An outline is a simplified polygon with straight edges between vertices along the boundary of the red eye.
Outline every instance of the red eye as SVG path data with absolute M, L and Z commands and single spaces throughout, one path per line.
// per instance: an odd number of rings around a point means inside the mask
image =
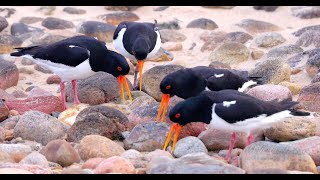
M 171 85 L 167 85 L 166 88 L 168 91 L 171 87 Z
M 180 119 L 181 114 L 179 113 L 174 116 L 178 119 L 179 117 Z
M 122 68 L 118 66 L 117 69 L 119 71 L 123 70 L 122 69 Z

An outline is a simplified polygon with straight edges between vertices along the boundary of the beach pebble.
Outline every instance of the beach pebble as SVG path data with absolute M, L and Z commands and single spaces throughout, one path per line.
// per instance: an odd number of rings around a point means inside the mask
M 33 140 L 42 144 L 45 145 L 51 141 L 57 139 L 63 138 L 65 135 L 67 128 L 67 126 L 66 126 L 60 122 L 55 118 L 44 113 L 37 111 L 27 111 L 29 112 L 24 113 L 19 120 L 19 121 L 14 128 L 14 136 L 29 140 Z M 33 128 L 36 127 L 38 128 Z
M 213 50 L 209 56 L 209 60 L 212 61 L 219 61 L 228 64 L 235 64 L 248 60 L 249 56 L 250 53 L 248 48 L 242 44 L 240 43 L 228 42 L 218 46 L 214 51 Z
M 35 97 L 24 99 L 18 100 L 14 100 L 6 101 L 6 103 L 9 109 L 12 110 L 12 109 L 18 111 L 20 115 L 21 114 L 26 113 L 24 112 L 32 110 L 36 111 L 39 111 L 47 114 L 51 114 L 53 112 L 62 112 L 63 110 L 63 108 L 62 103 L 60 98 L 56 96 L 42 96 L 40 97 Z
M 287 145 L 270 142 L 264 141 L 260 141 L 262 142 L 257 142 L 250 145 L 241 153 L 240 158 L 240 167 L 246 171 L 251 171 L 255 169 L 275 168 L 284 170 L 305 171 L 317 173 L 316 165 L 310 156 L 305 152 L 297 148 Z
M 166 29 L 173 30 L 177 30 L 181 29 L 181 26 L 179 25 L 179 21 L 175 19 L 170 21 L 159 22 L 157 25 L 158 26 L 160 30 Z
M 95 169 L 100 163 L 106 159 L 107 158 L 96 157 L 98 158 L 91 158 L 85 161 L 82 166 L 81 168 L 84 169 Z
M 250 89 L 247 93 L 248 94 L 259 99 L 266 101 L 279 100 L 279 101 L 286 100 L 292 100 L 292 94 L 289 88 L 279 85 L 267 84 L 262 85 L 256 86 Z
M 26 145 L 20 144 L 0 144 L 0 152 L 4 152 L 9 154 L 14 161 L 17 162 L 21 161 L 22 159 L 32 152 L 32 148 Z
M 286 40 L 281 34 L 274 32 L 265 32 L 267 33 L 262 33 L 257 36 L 255 40 L 255 44 L 256 43 L 258 47 L 263 47 L 267 48 L 276 46 L 285 42 Z
M 159 65 L 151 68 L 143 73 L 142 88 L 142 90 L 152 97 L 159 101 L 161 100 L 162 94 L 159 87 L 162 80 L 165 76 L 171 73 L 184 68 L 185 67 L 183 67 L 179 65 Z
M 209 65 L 209 67 L 213 68 L 222 69 L 231 69 L 231 66 L 228 64 L 217 61 L 212 61 Z
M 208 152 L 208 151 L 202 141 L 200 140 L 196 137 L 192 136 L 189 136 L 179 140 L 177 143 L 173 153 L 175 157 L 179 158 L 187 154 L 196 153 L 202 152 L 207 154 Z
M 306 71 L 311 78 L 315 77 L 319 72 L 320 66 L 320 53 L 318 53 L 313 56 L 309 57 L 309 58 L 306 63 L 305 70 L 306 68 Z
M 297 37 L 301 36 L 301 35 L 307 31 L 313 30 L 318 31 L 320 30 L 320 25 L 311 25 L 313 26 L 308 26 L 301 28 L 294 32 L 292 34 Z
M 30 172 L 34 174 L 56 174 L 54 171 L 49 168 L 44 167 L 37 165 L 28 164 L 10 163 L 1 163 L 0 166 L 0 171 L 3 171 L 0 173 L 7 173 L 12 174 L 16 173 L 16 174 L 20 173 L 21 174 L 25 174 L 29 173 L 30 175 Z
M 63 167 L 69 166 L 73 164 L 74 163 L 79 163 L 80 161 L 80 157 L 76 150 L 74 149 L 70 143 L 64 140 L 56 139 L 58 140 L 53 140 L 48 143 L 44 148 L 42 148 L 40 152 L 45 156 L 48 161 L 55 162 L 59 164 Z
M 113 40 L 113 35 L 115 31 L 116 27 L 114 25 L 97 21 L 86 21 L 81 23 L 77 26 L 76 31 L 79 33 L 85 34 L 87 36 L 91 37 L 96 38 L 101 41 L 106 42 L 112 42 Z
M 179 30 L 167 29 L 162 29 L 159 31 L 161 35 L 161 39 L 162 43 L 169 42 L 182 42 L 186 40 L 188 38 L 183 34 L 178 31 Z
M 291 45 L 286 45 L 278 47 L 275 47 L 270 50 L 266 55 L 267 55 L 267 58 L 277 58 L 288 59 L 290 57 L 294 56 L 294 55 L 303 53 L 303 49 L 299 46 L 294 44 L 289 44 Z
M 231 9 L 237 6 L 201 6 L 205 8 L 216 9 Z
M 54 73 L 50 70 L 40 65 L 36 64 L 34 67 L 34 69 L 40 72 L 47 74 L 52 74 Z
M 237 42 L 243 44 L 244 44 L 248 41 L 254 38 L 249 34 L 245 32 L 235 31 L 237 32 L 233 32 L 227 33 L 225 36 L 225 40 L 223 41 L 228 42 Z
M 160 6 L 158 7 L 153 9 L 153 11 L 163 11 L 167 9 L 168 8 L 170 7 L 168 6 Z
M 13 63 L 0 58 L 0 89 L 7 90 L 5 89 L 9 88 L 13 86 L 15 86 L 18 84 L 19 76 L 19 71 L 16 65 Z
M 77 80 L 77 87 L 78 97 L 80 102 L 92 105 L 95 105 L 105 103 L 112 101 L 115 101 L 120 95 L 119 85 L 118 81 L 115 77 L 110 74 L 103 72 L 99 72 L 94 75 L 82 80 Z M 73 93 L 72 86 L 70 82 L 66 83 L 66 98 L 68 102 L 73 102 Z M 127 81 L 128 83 L 131 81 Z
M 316 132 L 316 124 L 308 119 L 301 117 L 288 117 L 290 118 L 285 118 L 281 121 L 272 124 L 269 128 L 265 129 L 264 136 L 273 141 L 279 142 L 283 142 L 296 140 L 303 139 L 309 137 L 314 136 Z
M 236 25 L 242 28 L 251 34 L 256 34 L 264 32 L 269 32 L 278 31 L 282 29 L 278 26 L 274 24 L 268 22 L 251 19 L 245 19 L 238 23 Z
M 297 7 L 293 7 L 291 8 L 291 12 L 293 16 L 298 17 L 302 19 L 306 19 L 319 18 L 320 16 L 320 7 L 316 6 L 301 6 Z
M 44 45 L 54 43 L 62 40 L 67 38 L 66 36 L 60 35 L 49 34 L 46 34 L 42 35 L 38 37 L 32 38 L 31 40 L 32 44 L 30 45 Z
M 253 49 L 251 52 L 251 56 L 253 60 L 257 60 L 262 58 L 264 54 L 264 51 L 256 49 Z
M 173 159 L 166 157 L 158 157 L 153 159 L 148 165 L 146 171 L 147 174 L 244 174 L 245 171 L 235 166 L 227 164 L 219 160 L 217 160 L 204 153 L 194 153 L 192 154 L 188 154 L 179 158 Z
M 208 33 L 209 32 L 205 32 L 200 35 L 200 40 L 204 41 L 205 42 L 202 46 L 200 50 L 202 51 L 200 52 L 209 51 L 213 51 L 217 47 L 223 43 L 226 38 L 227 33 L 220 31 L 215 31 Z
M 10 33 L 11 31 L 11 35 L 18 36 L 26 33 L 37 32 L 43 32 L 43 30 L 42 29 L 30 26 L 23 23 L 13 23 L 11 26 Z
M 174 55 L 172 53 L 165 49 L 161 47 L 160 47 L 159 51 L 156 53 L 154 57 L 144 60 L 147 61 L 156 62 L 167 61 L 172 61 L 174 59 Z
M 319 74 L 315 75 L 311 82 L 312 83 L 320 82 L 320 74 L 318 73 Z
M 133 11 L 143 6 L 106 6 L 104 7 L 106 10 L 113 11 Z
M 201 140 L 209 151 L 219 150 L 228 149 L 230 143 L 231 137 L 233 132 L 230 130 L 223 130 L 211 127 L 208 128 L 208 129 L 199 134 L 198 138 Z M 247 133 L 243 132 L 236 132 L 236 139 L 234 148 L 243 148 L 246 146 L 247 142 Z M 253 142 L 264 140 L 263 131 L 263 129 L 257 129 L 252 131 L 253 138 Z M 216 138 L 211 138 L 214 137 Z
M 304 109 L 308 111 L 312 111 L 319 112 L 320 110 L 320 82 L 316 82 L 318 83 L 312 83 L 308 85 L 303 87 L 300 93 L 297 101 L 302 105 L 303 105 Z
M 4 101 L 0 99 L 0 122 L 6 119 L 7 119 L 7 118 L 9 114 L 9 110 Z
M 78 8 L 70 7 L 66 7 L 62 9 L 64 10 L 63 11 L 69 14 L 85 14 L 86 12 L 86 10 Z
M 20 161 L 19 164 L 29 164 L 38 165 L 44 167 L 49 167 L 49 164 L 45 156 L 40 153 L 36 151 L 33 151 L 33 152 L 29 154 Z
M 110 139 L 118 139 L 121 137 L 121 133 L 126 130 L 126 125 L 128 122 L 128 118 L 122 113 L 118 110 L 113 108 L 108 107 L 99 105 L 95 105 L 97 106 L 93 106 L 83 109 L 77 116 L 75 122 L 67 132 L 68 135 L 67 140 L 73 142 L 78 142 L 87 135 L 94 135 L 92 134 L 104 136 Z
M 114 156 L 104 160 L 100 163 L 97 166 L 94 170 L 94 173 L 97 174 L 115 173 L 128 174 L 135 174 L 136 172 L 134 167 L 129 161 L 122 157 L 118 156 Z
M 320 164 L 320 137 L 318 136 L 314 136 L 310 137 L 294 141 L 288 142 L 283 142 L 279 144 L 281 144 L 290 145 L 299 149 L 305 152 L 311 156 L 317 166 L 319 166 Z
M 30 59 L 25 57 L 24 57 L 23 57 L 21 61 L 21 64 L 25 66 L 28 66 L 36 64 Z
M 24 16 L 26 17 L 22 17 L 19 21 L 20 23 L 29 24 L 33 24 L 44 20 L 44 18 L 31 16 Z
M 78 149 L 79 154 L 82 160 L 86 161 L 87 160 L 91 158 L 98 158 L 96 157 L 104 158 L 108 158 L 114 156 L 119 156 L 125 151 L 121 146 L 109 139 L 103 136 L 97 135 L 86 135 L 80 142 Z M 96 145 L 99 144 L 99 146 Z
M 17 168 L 0 168 L 0 174 L 34 174 L 31 172 L 23 169 Z
M 59 29 L 68 29 L 73 28 L 76 26 L 73 23 L 73 22 L 57 18 L 53 17 L 48 17 L 46 18 L 42 21 L 41 25 L 47 28 L 48 29 L 52 30 Z
M 166 42 L 168 43 L 164 43 L 160 49 L 162 49 L 162 48 L 168 51 L 180 51 L 184 48 L 183 47 L 182 43 Z
M 13 95 L 6 92 L 5 90 L 1 89 L 0 90 L 0 98 L 6 101 L 11 100 L 15 100 L 16 99 Z
M 127 160 L 132 163 L 132 165 L 136 168 L 145 168 L 150 160 L 150 159 L 146 157 L 146 155 L 141 153 L 138 151 L 134 149 L 130 149 L 121 154 L 121 157 L 125 158 Z
M 9 162 L 14 163 L 15 161 L 11 156 L 9 153 L 2 151 L 0 151 L 0 162 L 4 163 Z
M 169 124 L 165 123 L 158 123 L 154 122 L 146 122 L 137 124 L 132 130 L 129 135 L 124 141 L 124 145 L 125 149 L 134 149 L 140 151 L 146 151 L 148 152 L 153 151 L 157 149 L 162 149 L 166 139 L 166 136 L 169 130 Z
M 213 30 L 218 28 L 218 26 L 215 22 L 210 19 L 204 18 L 200 18 L 193 20 L 185 27 L 190 28 L 197 28 L 209 30 Z
M 45 90 L 38 87 L 36 87 L 32 89 L 29 93 L 28 98 L 38 97 L 49 96 L 53 96 L 52 93 L 49 92 Z
M 124 21 L 137 21 L 141 19 L 135 14 L 135 13 L 127 11 L 123 12 L 117 12 L 101 15 L 97 17 L 100 19 L 101 19 L 107 23 L 114 25 L 116 25 L 115 26 Z
M 6 19 L 7 18 L 5 18 L 1 16 L 0 17 L 0 33 L 2 31 L 7 27 L 8 27 L 9 24 L 8 23 Z
M 280 6 L 254 6 L 252 7 L 256 10 L 263 10 L 267 12 L 273 12 Z
M 283 60 L 283 58 L 270 58 L 262 61 L 249 71 L 249 75 L 252 76 L 261 77 L 261 82 L 264 84 L 269 84 L 267 83 L 274 84 L 278 84 L 283 81 L 290 81 L 290 77 L 291 73 L 290 65 Z
M 62 79 L 58 76 L 56 75 L 52 75 L 48 77 L 46 81 L 47 84 L 60 84 L 61 80 Z
M 309 30 L 305 32 L 299 37 L 299 38 L 296 42 L 296 44 L 300 46 L 307 47 L 311 45 L 312 45 L 317 48 L 319 48 L 320 46 L 320 40 L 319 35 L 320 37 L 320 31 L 313 30 Z

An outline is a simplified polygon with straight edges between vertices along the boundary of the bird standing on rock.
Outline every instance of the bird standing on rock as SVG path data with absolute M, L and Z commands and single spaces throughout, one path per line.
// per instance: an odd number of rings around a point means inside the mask
M 165 150 L 169 142 L 174 131 L 176 131 L 172 148 L 173 153 L 181 127 L 192 122 L 203 122 L 214 128 L 219 129 L 229 130 L 233 131 L 229 146 L 228 154 L 226 158 L 229 162 L 231 158 L 231 153 L 235 143 L 236 136 L 235 132 L 239 131 L 246 132 L 248 135 L 247 145 L 251 144 L 253 137 L 250 131 L 258 127 L 264 127 L 269 125 L 272 123 L 282 120 L 287 117 L 298 116 L 308 116 L 312 117 L 309 112 L 304 112 L 291 109 L 294 105 L 299 104 L 296 102 L 287 100 L 279 101 L 264 101 L 240 92 L 236 93 L 229 93 L 233 90 L 224 90 L 216 92 L 210 91 L 204 91 L 197 96 L 189 98 L 175 105 L 169 113 L 170 120 L 174 122 L 167 137 L 164 147 Z
M 139 88 L 141 92 L 142 86 L 142 75 L 144 60 L 154 57 L 159 50 L 161 45 L 161 39 L 158 27 L 156 26 L 157 22 L 153 23 L 141 22 L 134 22 L 124 21 L 119 24 L 116 29 L 113 38 L 113 45 L 116 50 L 125 57 L 130 59 L 134 59 L 138 61 L 138 65 L 136 68 L 134 78 L 134 87 L 136 87 L 137 79 L 137 73 L 139 70 L 140 82 Z
M 106 72 L 111 74 L 118 79 L 123 100 L 124 100 L 123 83 L 124 83 L 130 99 L 132 102 L 132 99 L 125 75 L 129 73 L 130 68 L 125 58 L 120 54 L 107 49 L 105 43 L 94 38 L 83 36 L 75 36 L 51 44 L 16 48 L 17 52 L 10 53 L 11 56 L 17 56 L 26 57 L 43 67 L 50 70 L 61 78 L 60 86 L 61 92 L 61 96 L 64 109 L 67 109 L 65 95 L 65 87 L 64 83 L 67 81 L 72 81 L 74 100 L 75 105 L 80 103 L 77 92 L 76 80 L 84 79 L 89 77 L 100 71 Z
M 259 80 L 260 77 L 253 77 L 249 76 L 247 71 L 242 71 L 223 69 L 219 69 L 203 66 L 196 66 L 198 67 L 182 69 L 175 72 L 171 73 L 164 77 L 160 84 L 160 89 L 163 94 L 160 106 L 158 111 L 157 122 L 160 118 L 161 113 L 162 111 L 162 122 L 166 114 L 167 109 L 170 98 L 175 95 L 181 98 L 186 99 L 195 96 L 199 94 L 205 90 L 218 91 L 226 89 L 230 89 L 237 90 L 240 92 L 244 92 L 247 88 L 253 85 L 262 84 Z

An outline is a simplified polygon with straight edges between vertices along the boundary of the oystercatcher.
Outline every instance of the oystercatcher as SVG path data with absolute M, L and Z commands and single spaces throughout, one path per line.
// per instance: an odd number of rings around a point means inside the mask
M 287 100 L 279 101 L 264 101 L 240 92 L 232 93 L 236 90 L 224 90 L 220 91 L 204 91 L 197 96 L 189 98 L 175 105 L 169 113 L 170 120 L 174 122 L 167 137 L 164 147 L 165 150 L 169 142 L 174 131 L 176 131 L 172 147 L 172 151 L 174 151 L 175 146 L 181 127 L 191 122 L 202 122 L 208 124 L 212 127 L 220 129 L 232 130 L 234 132 L 230 141 L 229 149 L 227 159 L 229 161 L 231 157 L 231 152 L 235 143 L 235 132 L 238 131 L 246 132 L 248 135 L 248 139 L 247 146 L 252 142 L 253 138 L 250 132 L 254 128 L 267 126 L 286 117 L 297 116 L 310 116 L 310 112 L 304 112 L 291 109 L 290 108 L 299 103 L 297 102 Z
M 141 92 L 142 86 L 142 72 L 145 59 L 152 58 L 157 53 L 160 48 L 161 44 L 161 39 L 158 27 L 157 26 L 157 22 L 153 23 L 143 22 L 134 22 L 124 21 L 119 24 L 116 29 L 113 38 L 113 44 L 114 48 L 124 56 L 130 59 L 135 59 L 138 61 L 138 65 L 136 68 L 134 78 L 134 87 L 136 87 L 137 77 L 137 73 L 139 70 L 140 81 L 140 85 L 139 87 Z
M 107 49 L 105 43 L 96 39 L 81 35 L 83 36 L 76 36 L 65 39 L 51 44 L 16 48 L 17 52 L 10 53 L 11 56 L 20 56 L 29 58 L 41 66 L 50 70 L 61 78 L 60 89 L 61 87 L 61 96 L 64 108 L 67 109 L 65 95 L 65 87 L 64 83 L 67 81 L 72 81 L 73 92 L 74 96 L 74 103 L 79 104 L 80 102 L 77 95 L 76 80 L 83 79 L 93 75 L 100 70 L 111 74 L 118 79 L 122 96 L 122 100 L 124 100 L 123 83 L 124 82 L 130 100 L 132 100 L 125 76 L 129 72 L 130 68 L 125 58 L 120 54 Z
M 261 84 L 260 77 L 250 77 L 247 71 L 243 71 L 211 68 L 204 66 L 198 66 L 193 68 L 188 68 L 179 70 L 168 75 L 161 81 L 160 85 L 160 89 L 163 94 L 160 106 L 158 111 L 157 122 L 160 118 L 161 111 L 162 113 L 162 122 L 165 116 L 170 97 L 175 95 L 181 98 L 186 99 L 195 96 L 199 94 L 205 90 L 218 91 L 226 89 L 233 89 L 238 91 L 243 92 L 249 87 L 257 84 Z

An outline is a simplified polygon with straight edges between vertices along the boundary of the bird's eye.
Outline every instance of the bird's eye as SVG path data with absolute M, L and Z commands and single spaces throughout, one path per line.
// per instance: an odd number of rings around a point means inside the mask
M 180 118 L 181 114 L 179 113 L 175 115 L 175 118 L 178 118 L 176 119 Z
M 118 71 L 121 71 L 122 69 L 119 65 L 117 68 Z
M 167 85 L 166 88 L 168 91 L 171 87 L 171 85 Z

